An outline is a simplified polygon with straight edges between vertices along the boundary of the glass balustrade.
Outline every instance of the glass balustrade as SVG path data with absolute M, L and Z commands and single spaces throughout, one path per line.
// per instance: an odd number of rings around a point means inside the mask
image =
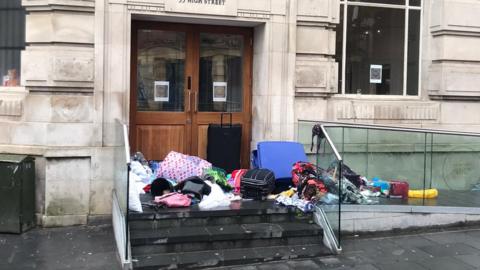
M 363 204 L 429 206 L 456 207 L 480 207 L 480 134 L 473 133 L 366 125 L 308 121 L 298 121 L 297 140 L 303 144 L 309 160 L 316 165 L 338 184 L 338 190 L 332 194 L 339 194 L 338 204 L 334 202 L 326 203 L 322 202 L 318 204 L 327 215 L 327 217 L 340 242 L 340 221 L 342 204 Z M 312 130 L 316 124 L 321 126 L 327 139 L 318 139 L 312 136 Z M 408 183 L 408 192 L 399 192 L 396 182 Z

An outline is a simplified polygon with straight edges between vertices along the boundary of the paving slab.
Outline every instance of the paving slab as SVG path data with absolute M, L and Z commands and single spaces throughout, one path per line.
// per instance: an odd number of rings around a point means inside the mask
M 386 261 L 384 263 L 380 262 L 375 264 L 376 267 L 380 270 L 407 270 L 405 269 L 412 270 L 427 270 L 427 268 L 425 268 L 421 265 L 415 262 L 396 262 L 394 263 Z
M 0 270 L 32 269 L 41 270 L 50 270 L 71 269 L 75 270 L 86 269 L 101 270 L 99 269 L 112 270 L 121 269 L 117 257 L 112 226 L 74 226 L 76 227 L 52 228 L 46 229 L 40 228 L 36 228 L 20 235 L 8 234 L 0 234 Z
M 463 262 L 452 257 L 442 257 L 440 258 L 435 258 L 428 260 L 420 262 L 419 263 L 424 267 L 427 269 L 432 270 L 454 270 L 458 269 L 465 270 L 474 270 L 475 268 Z
M 479 254 L 480 250 L 474 248 L 468 245 L 461 243 L 454 243 L 452 244 L 444 244 L 432 245 L 423 247 L 419 247 L 419 249 L 425 252 L 434 256 L 435 257 L 440 257 L 455 256 L 462 255 Z
M 227 270 L 293 269 L 362 270 L 402 269 L 417 270 L 441 269 L 456 270 L 465 270 L 480 269 L 480 251 L 473 243 L 480 238 L 480 230 L 467 228 L 456 231 L 372 238 L 365 239 L 361 237 L 343 240 L 343 253 L 338 256 L 327 256 L 310 259 L 295 259 L 297 251 L 291 251 L 292 255 L 280 262 L 274 262 L 268 261 L 268 257 L 276 257 L 274 248 L 265 248 L 246 255 L 257 259 L 256 263 L 244 265 L 228 266 L 206 269 Z M 95 270 L 120 270 L 111 226 L 80 226 L 73 227 L 46 229 L 38 228 L 20 235 L 0 234 L 0 270 L 22 270 L 26 269 L 47 270 L 71 269 L 76 270 L 84 269 Z M 184 257 L 183 260 L 195 261 L 195 258 Z M 223 252 L 218 256 L 232 256 Z M 264 256 L 263 260 L 258 260 L 258 254 Z M 310 252 L 311 251 L 307 249 L 300 252 Z M 312 248 L 311 253 L 318 250 Z M 204 266 L 209 267 L 206 261 Z
M 455 256 L 454 258 L 459 260 L 473 267 L 478 268 L 480 269 L 480 255 L 476 254 L 471 254 L 473 255 L 463 255 Z

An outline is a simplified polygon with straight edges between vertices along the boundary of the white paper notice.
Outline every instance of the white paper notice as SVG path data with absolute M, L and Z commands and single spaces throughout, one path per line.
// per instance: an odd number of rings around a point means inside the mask
M 227 82 L 213 82 L 213 101 L 216 102 L 226 102 L 227 100 Z
M 382 82 L 382 65 L 370 65 L 370 83 L 375 84 L 381 84 Z
M 155 81 L 154 84 L 154 101 L 159 102 L 168 102 L 169 100 L 169 81 Z

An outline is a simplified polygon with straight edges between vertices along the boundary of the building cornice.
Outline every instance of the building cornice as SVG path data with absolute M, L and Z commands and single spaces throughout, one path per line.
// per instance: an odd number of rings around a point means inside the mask
M 28 12 L 62 11 L 73 12 L 84 12 L 93 13 L 95 9 L 95 0 L 34 0 L 23 0 L 22 5 L 26 10 Z

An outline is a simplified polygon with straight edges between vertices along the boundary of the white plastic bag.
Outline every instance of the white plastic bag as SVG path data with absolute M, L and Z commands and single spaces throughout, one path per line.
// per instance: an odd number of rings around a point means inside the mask
M 128 206 L 129 210 L 130 210 L 142 213 L 143 212 L 139 194 L 141 193 L 139 189 L 141 181 L 139 177 L 135 174 L 131 172 L 130 171 L 129 180 L 129 191 Z
M 202 200 L 199 204 L 199 208 L 203 210 L 206 209 L 211 209 L 221 207 L 228 207 L 230 204 L 230 198 L 226 195 L 218 184 L 213 184 L 208 181 L 204 182 L 211 186 L 211 191 L 209 195 L 205 195 Z

